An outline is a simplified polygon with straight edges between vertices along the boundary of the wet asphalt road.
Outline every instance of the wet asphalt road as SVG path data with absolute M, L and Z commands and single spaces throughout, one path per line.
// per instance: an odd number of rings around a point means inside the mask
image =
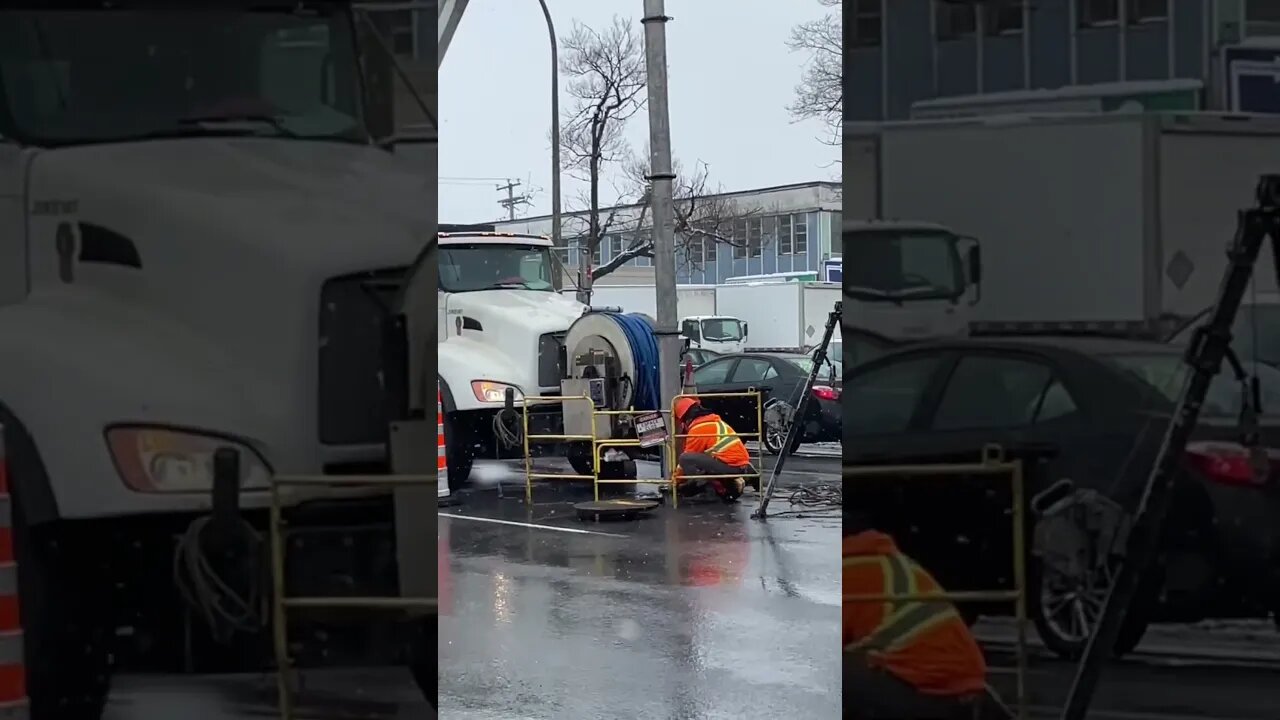
M 465 719 L 605 718 L 679 720 L 789 716 L 811 718 L 838 717 L 840 704 L 839 613 L 839 519 L 779 517 L 764 523 L 749 519 L 754 497 L 739 505 L 682 502 L 678 509 L 664 506 L 640 520 L 586 524 L 572 513 L 571 501 L 590 498 L 587 488 L 537 486 L 533 508 L 523 504 L 522 478 L 498 492 L 491 488 L 466 493 L 460 506 L 441 510 L 440 708 L 442 717 Z M 839 460 L 797 458 L 785 487 L 819 478 L 832 483 Z

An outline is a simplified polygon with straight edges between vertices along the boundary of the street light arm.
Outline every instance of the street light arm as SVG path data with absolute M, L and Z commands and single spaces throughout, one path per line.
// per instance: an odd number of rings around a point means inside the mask
M 545 0 L 538 0 L 545 18 L 549 36 L 551 55 L 551 65 L 552 175 L 551 179 L 552 195 L 552 237 L 555 248 L 561 247 L 561 194 L 560 171 L 561 166 L 559 94 L 558 89 L 558 43 L 551 14 Z

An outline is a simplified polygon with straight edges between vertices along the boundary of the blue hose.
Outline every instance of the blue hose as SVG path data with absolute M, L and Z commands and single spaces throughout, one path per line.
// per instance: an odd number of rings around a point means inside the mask
M 634 386 L 633 399 L 634 410 L 658 410 L 660 406 L 660 384 L 658 343 L 652 327 L 644 316 L 637 314 L 603 313 L 608 315 L 618 324 L 631 347 L 633 359 L 637 374 L 633 381 Z

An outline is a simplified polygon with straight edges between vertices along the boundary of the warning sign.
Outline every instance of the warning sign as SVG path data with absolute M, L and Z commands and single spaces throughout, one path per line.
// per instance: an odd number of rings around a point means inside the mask
M 636 428 L 639 445 L 643 448 L 648 448 L 663 444 L 668 438 L 668 433 L 665 421 L 661 413 L 655 412 L 636 416 Z

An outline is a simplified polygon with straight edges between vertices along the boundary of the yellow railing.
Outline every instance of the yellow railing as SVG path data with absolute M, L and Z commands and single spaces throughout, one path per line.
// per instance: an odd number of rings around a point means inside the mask
M 1012 498 L 1013 567 L 1014 587 L 1008 590 L 1000 589 L 985 591 L 951 592 L 905 595 L 843 595 L 844 602 L 905 602 L 946 601 L 956 603 L 991 602 L 1014 602 L 1016 625 L 1016 701 L 1019 719 L 1025 720 L 1027 711 L 1026 694 L 1026 681 L 1028 662 L 1027 641 L 1026 518 L 1024 475 L 1022 461 L 1007 460 L 1002 447 L 995 445 L 984 447 L 981 462 L 969 464 L 939 464 L 845 467 L 842 474 L 845 482 L 872 477 L 921 478 L 991 476 L 1004 477 L 1010 483 Z
M 307 486 L 392 488 L 409 486 L 426 488 L 437 484 L 437 477 L 430 475 L 377 475 L 373 476 L 277 476 L 271 481 L 269 535 L 271 547 L 273 644 L 277 668 L 277 682 L 279 709 L 283 720 L 294 720 L 294 699 L 289 685 L 288 674 L 293 665 L 288 652 L 287 611 L 291 609 L 363 609 L 381 611 L 435 612 L 438 607 L 438 598 L 388 597 L 291 597 L 286 594 L 285 582 L 286 574 L 282 488 Z

